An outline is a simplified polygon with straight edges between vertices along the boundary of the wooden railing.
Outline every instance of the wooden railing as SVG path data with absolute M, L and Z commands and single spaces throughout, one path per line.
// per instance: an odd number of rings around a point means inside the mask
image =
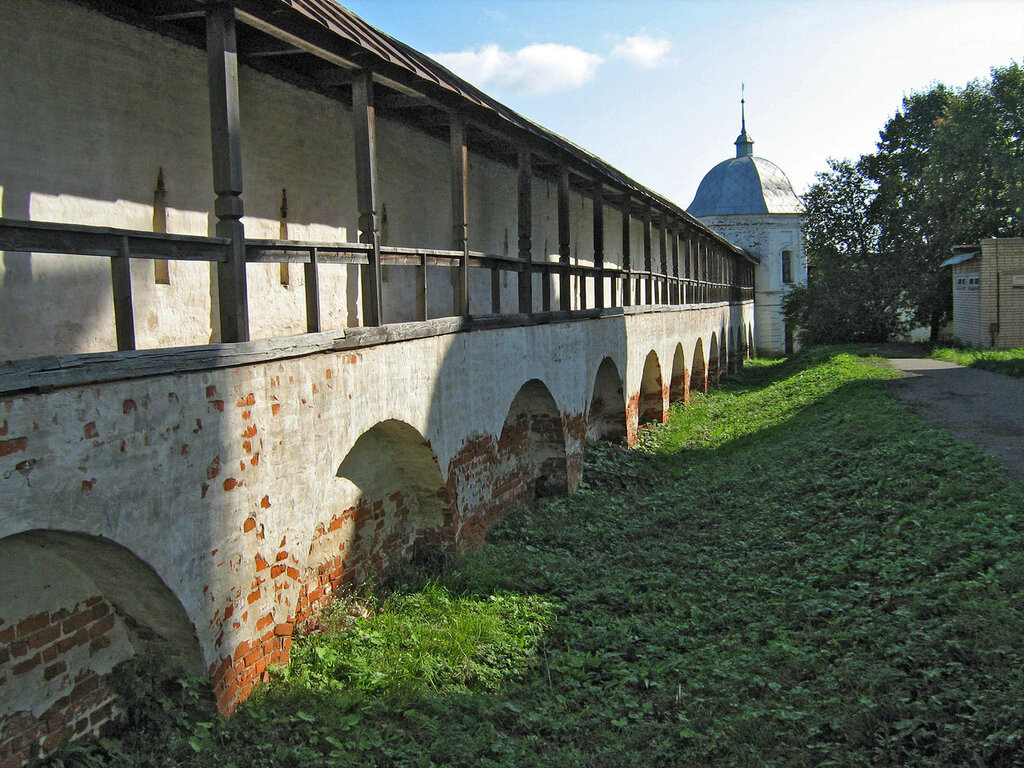
M 415 268 L 416 320 L 428 320 L 427 267 L 447 267 L 460 270 L 489 269 L 491 289 L 487 309 L 469 305 L 469 297 L 459 295 L 469 285 L 468 274 L 454 282 L 456 294 L 451 316 L 458 315 L 457 307 L 468 307 L 467 317 L 501 314 L 501 273 L 516 272 L 520 281 L 540 275 L 540 311 L 529 314 L 551 313 L 554 277 L 558 276 L 560 291 L 577 297 L 576 307 L 560 302 L 570 313 L 585 316 L 616 307 L 639 305 L 690 305 L 753 300 L 753 286 L 696 279 L 652 271 L 640 271 L 604 265 L 599 267 L 543 261 L 530 261 L 483 253 L 462 251 L 379 246 L 382 266 Z M 135 350 L 135 328 L 129 260 L 133 258 L 227 263 L 230 242 L 227 238 L 160 234 L 130 230 L 6 219 L 0 218 L 0 251 L 100 256 L 110 258 L 114 314 L 118 350 Z M 308 333 L 321 331 L 319 266 L 330 264 L 368 266 L 373 245 L 358 243 L 317 243 L 269 240 L 245 240 L 245 263 L 303 263 Z M 587 277 L 602 285 L 592 298 L 586 294 Z

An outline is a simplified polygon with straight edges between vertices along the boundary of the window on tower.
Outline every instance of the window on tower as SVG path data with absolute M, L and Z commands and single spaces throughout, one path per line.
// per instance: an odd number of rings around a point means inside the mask
M 790 250 L 784 250 L 781 255 L 782 267 L 782 282 L 785 284 L 791 284 L 793 281 L 793 252 Z

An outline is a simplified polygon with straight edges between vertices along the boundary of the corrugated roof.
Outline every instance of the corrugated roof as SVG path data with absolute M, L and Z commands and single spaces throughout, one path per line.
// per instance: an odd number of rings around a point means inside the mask
M 960 251 L 940 264 L 940 268 L 943 267 L 950 266 L 968 261 L 981 255 L 981 250 L 975 246 L 972 246 L 973 250 Z

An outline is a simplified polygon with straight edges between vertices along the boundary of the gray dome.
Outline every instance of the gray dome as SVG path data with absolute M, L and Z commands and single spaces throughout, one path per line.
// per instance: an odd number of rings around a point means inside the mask
M 745 155 L 723 161 L 710 170 L 701 181 L 695 197 L 686 212 L 696 217 L 720 215 L 795 213 L 802 213 L 804 208 L 783 171 L 773 163 L 763 158 Z

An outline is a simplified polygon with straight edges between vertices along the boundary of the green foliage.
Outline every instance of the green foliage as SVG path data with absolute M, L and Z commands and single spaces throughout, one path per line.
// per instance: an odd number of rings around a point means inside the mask
M 1012 482 L 979 452 L 923 424 L 885 393 L 888 368 L 848 349 L 821 349 L 783 361 L 755 361 L 726 386 L 673 411 L 670 424 L 644 431 L 642 451 L 599 445 L 587 450 L 584 487 L 571 498 L 545 500 L 511 515 L 491 529 L 486 546 L 457 561 L 435 581 L 379 598 L 348 634 L 298 638 L 291 668 L 226 721 L 183 709 L 188 725 L 162 721 L 167 733 L 147 737 L 162 748 L 133 755 L 110 741 L 92 753 L 124 766 L 589 766 L 1010 766 L 1024 764 L 1024 487 Z
M 980 368 L 1019 378 L 1024 378 L 1024 348 L 991 350 L 939 348 L 933 350 L 932 357 L 961 365 Z
M 448 589 L 431 580 L 414 592 L 390 594 L 379 602 L 371 614 L 346 630 L 315 635 L 296 641 L 291 665 L 279 678 L 283 684 L 327 692 L 361 691 L 383 696 L 406 695 L 427 691 L 449 693 L 456 691 L 494 690 L 518 675 L 533 658 L 536 643 L 553 608 L 540 597 L 499 593 L 453 596 Z
M 817 174 L 817 180 L 804 197 L 806 209 L 805 229 L 807 253 L 812 272 L 808 287 L 793 290 L 783 301 L 787 321 L 799 327 L 801 339 L 806 343 L 866 342 L 886 340 L 904 330 L 901 318 L 901 278 L 894 260 L 880 249 L 881 231 L 868 214 L 876 195 L 875 186 L 867 174 L 865 161 L 855 164 L 846 161 L 829 160 L 829 171 Z
M 933 342 L 940 328 L 952 317 L 951 275 L 939 266 L 955 245 L 974 243 L 986 237 L 1024 236 L 1024 69 L 1014 64 L 992 70 L 991 77 L 956 90 L 942 84 L 904 98 L 902 109 L 884 126 L 875 152 L 854 163 L 833 161 L 806 196 L 808 252 L 813 281 L 803 326 L 812 341 L 866 340 L 898 334 L 902 317 L 932 328 Z M 853 324 L 862 316 L 861 329 Z

